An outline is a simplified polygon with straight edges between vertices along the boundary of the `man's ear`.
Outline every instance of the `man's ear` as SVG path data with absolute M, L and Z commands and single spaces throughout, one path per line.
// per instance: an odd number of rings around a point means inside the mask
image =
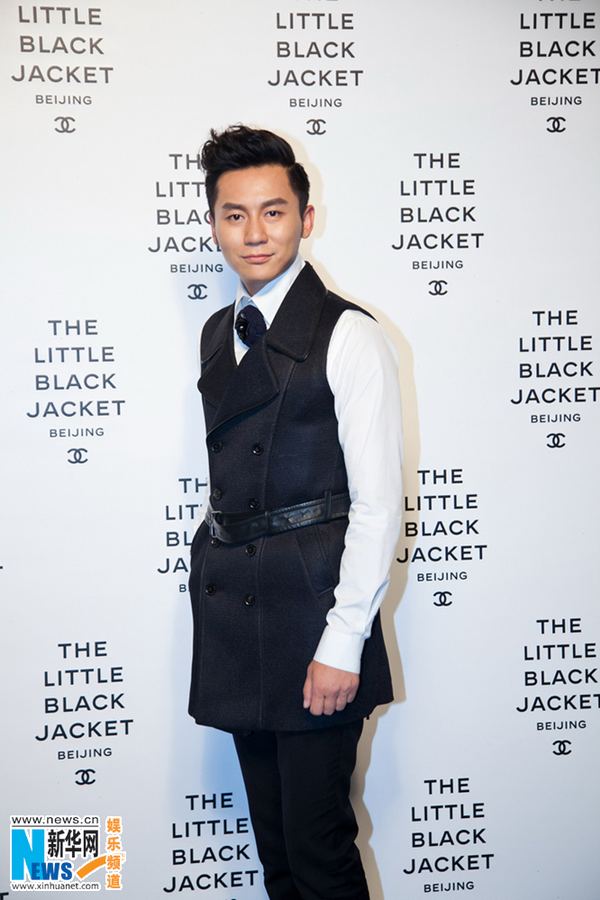
M 302 218 L 302 238 L 305 238 L 309 237 L 313 229 L 314 224 L 315 210 L 314 206 L 308 204 L 305 209 Z

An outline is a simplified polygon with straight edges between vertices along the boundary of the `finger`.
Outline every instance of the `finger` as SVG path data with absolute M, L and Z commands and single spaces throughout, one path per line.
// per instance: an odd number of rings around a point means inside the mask
M 307 709 L 311 706 L 312 698 L 312 677 L 309 671 L 305 680 L 303 688 L 303 708 Z
M 340 693 L 338 696 L 335 708 L 335 710 L 339 712 L 343 710 L 346 706 L 347 702 L 348 702 L 345 694 Z
M 332 715 L 336 710 L 337 699 L 339 695 L 337 694 L 331 694 L 323 697 L 323 713 L 328 716 Z
M 315 696 L 314 693 L 310 707 L 310 711 L 312 715 L 318 716 L 323 714 L 324 710 L 324 698 L 321 696 Z

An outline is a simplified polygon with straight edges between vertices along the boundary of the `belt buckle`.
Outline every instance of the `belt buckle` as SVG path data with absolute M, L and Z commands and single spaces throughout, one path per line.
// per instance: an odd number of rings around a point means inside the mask
M 220 511 L 216 511 L 211 508 L 207 511 L 209 522 L 208 520 L 209 533 L 211 537 L 218 537 L 218 532 L 217 527 L 222 520 L 222 514 Z

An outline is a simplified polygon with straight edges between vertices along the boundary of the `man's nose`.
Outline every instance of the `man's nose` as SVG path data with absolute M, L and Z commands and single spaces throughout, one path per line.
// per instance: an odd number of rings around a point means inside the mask
M 245 244 L 258 244 L 266 242 L 266 232 L 262 218 L 263 217 L 258 216 L 256 217 L 249 217 L 247 221 L 245 233 Z

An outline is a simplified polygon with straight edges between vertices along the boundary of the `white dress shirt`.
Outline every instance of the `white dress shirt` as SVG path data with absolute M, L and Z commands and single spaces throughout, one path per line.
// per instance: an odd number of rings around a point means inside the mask
M 338 438 L 344 454 L 351 503 L 338 584 L 334 591 L 335 603 L 328 613 L 326 626 L 314 655 L 316 661 L 358 674 L 364 641 L 370 636 L 372 621 L 382 601 L 389 582 L 389 571 L 400 529 L 402 484 L 401 467 L 401 412 L 396 356 L 380 324 L 356 310 L 345 310 L 337 321 L 328 346 L 326 374 L 334 399 L 335 412 L 338 422 Z M 298 255 L 289 268 L 250 298 L 241 281 L 236 292 L 234 319 L 243 307 L 252 303 L 262 312 L 268 329 L 282 301 L 304 265 L 304 260 Z M 248 348 L 234 330 L 234 349 L 238 365 Z

